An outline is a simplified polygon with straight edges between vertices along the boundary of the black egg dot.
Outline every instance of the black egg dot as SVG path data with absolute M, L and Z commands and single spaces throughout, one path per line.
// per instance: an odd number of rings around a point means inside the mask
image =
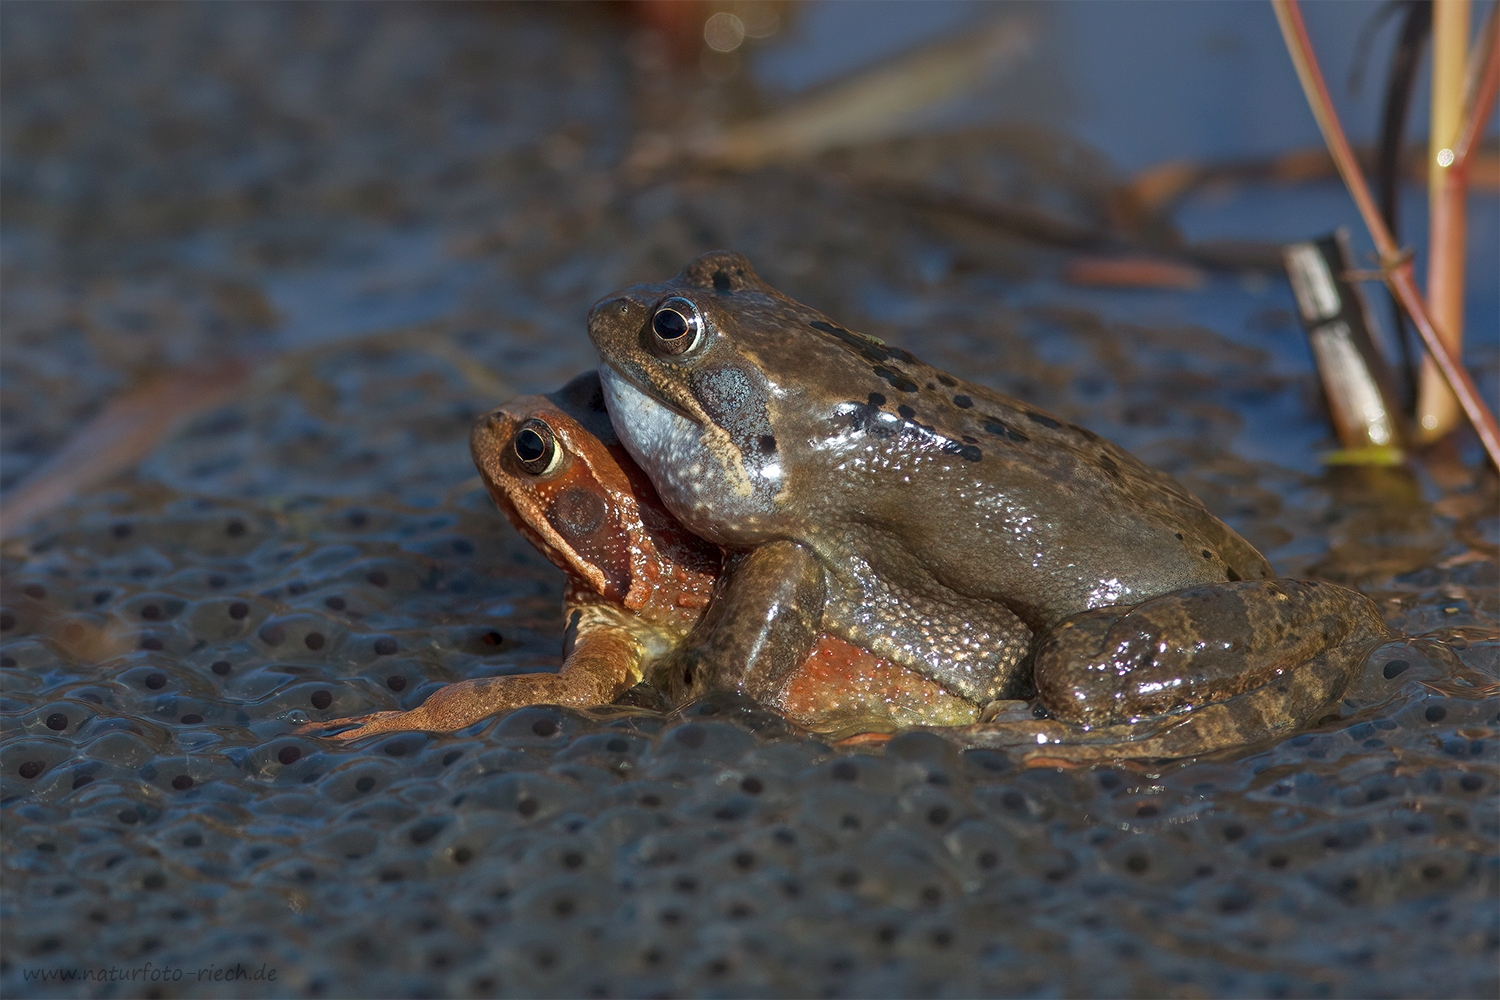
M 1426 720 L 1433 723 L 1439 722 L 1446 718 L 1448 713 L 1446 708 L 1441 705 L 1428 706 L 1424 713 Z
M 232 519 L 225 524 L 225 533 L 230 537 L 239 537 L 245 534 L 246 528 L 244 522 L 238 519 Z
M 332 701 L 332 696 L 329 691 L 320 689 L 312 693 L 310 697 L 310 702 L 315 708 L 320 710 L 328 708 Z
M 174 789 L 181 790 L 185 790 L 191 788 L 194 783 L 193 778 L 187 775 L 178 775 L 173 778 L 171 785 Z
M 392 675 L 387 678 L 386 683 L 388 688 L 393 691 L 398 692 L 404 690 L 407 685 L 407 681 L 405 677 L 398 675 Z
M 743 779 L 741 783 L 741 788 L 747 793 L 753 795 L 758 795 L 762 792 L 764 787 L 762 782 L 758 777 L 750 776 Z
M 648 794 L 641 797 L 639 801 L 641 805 L 647 808 L 656 808 L 661 805 L 661 801 L 660 797 L 653 794 Z
M 844 781 L 854 781 L 858 775 L 858 769 L 852 762 L 846 761 L 839 761 L 833 767 L 831 771 L 832 777 L 837 780 Z
M 57 731 L 62 731 L 68 727 L 69 721 L 66 715 L 62 713 L 53 713 L 46 718 L 45 723 L 48 728 Z
M 516 808 L 518 813 L 523 816 L 531 816 L 536 814 L 540 806 L 535 799 L 525 798 L 518 801 Z
M 983 851 L 976 857 L 976 863 L 979 868 L 986 870 L 992 869 L 998 865 L 999 861 L 998 855 L 992 851 Z
M 471 848 L 464 846 L 460 846 L 454 850 L 452 856 L 455 863 L 462 865 L 466 864 L 473 859 L 473 852 Z
M 301 758 L 302 752 L 299 748 L 292 746 L 285 746 L 277 753 L 277 758 L 282 765 L 291 765 Z
M 615 738 L 608 741 L 605 746 L 606 750 L 613 753 L 621 753 L 625 752 L 629 749 L 629 745 L 624 739 Z
M 571 870 L 575 870 L 583 866 L 585 858 L 580 852 L 568 852 L 562 856 L 562 862 L 564 867 Z
M 137 811 L 133 809 L 127 808 L 117 813 L 117 819 L 124 824 L 131 825 L 138 823 L 140 821 L 140 817 Z
M 1212 554 L 1210 550 L 1205 549 L 1201 550 L 1201 554 L 1204 559 L 1212 559 Z
M 325 599 L 325 606 L 333 610 L 344 610 L 346 607 L 346 600 L 340 596 L 334 595 Z
M 943 895 L 940 889 L 935 886 L 926 886 L 921 891 L 920 896 L 923 902 L 929 905 L 934 905 L 942 901 Z
M 114 537 L 122 539 L 127 537 L 133 532 L 133 526 L 124 522 L 112 525 L 111 532 Z
M 11 656 L 6 655 L 4 656 L 0 656 L 0 668 L 12 668 L 17 666 L 17 661 Z
M 973 404 L 972 399 L 966 395 L 960 394 L 953 397 L 954 404 L 960 408 L 971 408 Z
M 220 660 L 212 663 L 211 670 L 216 674 L 222 676 L 228 675 L 233 667 L 228 660 Z
M 196 713 L 189 713 L 182 715 L 180 721 L 185 724 L 190 725 L 202 724 L 203 720 L 203 716 Z
M 26 761 L 19 765 L 17 772 L 22 778 L 29 780 L 34 778 L 41 774 L 45 766 L 44 762 L 40 761 Z
M 375 640 L 373 648 L 375 653 L 382 656 L 391 655 L 397 652 L 398 647 L 396 642 L 393 638 L 387 637 L 382 637 Z
M 1480 776 L 1473 774 L 1465 774 L 1460 779 L 1459 784 L 1462 789 L 1469 792 L 1475 792 L 1479 790 L 1483 787 L 1483 781 Z
M 950 811 L 945 807 L 941 806 L 937 806 L 928 811 L 927 818 L 928 822 L 935 826 L 941 826 L 947 823 L 950 818 Z
M 230 618 L 236 620 L 241 620 L 247 617 L 249 612 L 249 607 L 247 603 L 243 602 L 233 602 L 228 606 L 227 613 Z
M 164 648 L 164 642 L 160 637 L 154 636 L 147 636 L 141 640 L 140 647 L 142 650 L 155 651 L 162 651 Z
M 159 605 L 153 603 L 145 605 L 141 610 L 141 618 L 148 620 L 159 620 L 163 618 L 163 612 Z
M 0 631 L 8 631 L 14 627 L 16 623 L 15 617 L 7 612 L 0 615 Z
M 150 673 L 144 679 L 144 685 L 149 689 L 156 690 L 165 686 L 167 681 L 166 675 L 161 673 Z
M 324 636 L 320 633 L 316 632 L 311 632 L 305 637 L 304 642 L 307 648 L 314 651 L 321 650 L 324 646 L 326 641 Z
M 488 631 L 481 636 L 481 640 L 484 644 L 492 646 L 497 646 L 501 644 L 503 640 L 501 633 L 494 631 Z
M 1130 871 L 1138 874 L 1146 872 L 1150 866 L 1149 860 L 1146 856 L 1138 854 L 1132 854 L 1126 860 L 1126 868 Z
M 376 570 L 367 574 L 367 581 L 374 586 L 379 587 L 383 587 L 387 586 L 389 579 L 386 573 L 382 571 Z
M 1223 835 L 1226 840 L 1232 842 L 1237 841 L 1245 836 L 1247 831 L 1244 827 L 1237 824 L 1232 824 L 1225 827 L 1223 831 Z
M 1159 808 L 1154 804 L 1150 803 L 1146 803 L 1139 806 L 1136 812 L 1137 816 L 1144 817 L 1151 817 L 1158 814 Z
M 194 848 L 201 846 L 203 842 L 202 834 L 191 833 L 184 836 L 181 842 L 185 847 Z
M 1384 667 L 1382 672 L 1385 679 L 1393 679 L 1405 671 L 1410 668 L 1410 663 L 1403 659 L 1394 659 L 1387 662 Z
M 228 580 L 225 576 L 218 574 L 213 574 L 208 577 L 207 584 L 214 589 L 220 589 L 227 585 Z
M 375 787 L 375 778 L 368 776 L 363 776 L 356 780 L 355 785 L 356 790 L 361 793 L 367 793 Z
M 550 737 L 556 734 L 559 729 L 558 724 L 552 719 L 543 718 L 535 721 L 532 726 L 532 731 L 537 735 L 543 737 Z

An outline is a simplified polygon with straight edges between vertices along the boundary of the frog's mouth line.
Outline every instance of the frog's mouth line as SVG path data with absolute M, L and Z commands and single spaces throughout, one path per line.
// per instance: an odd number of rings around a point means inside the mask
M 655 394 L 650 385 L 643 385 L 626 373 L 608 362 L 601 362 L 600 370 L 601 382 L 608 381 L 610 374 L 662 408 L 701 427 L 705 425 L 705 421 L 698 416 Z M 604 374 L 607 368 L 609 374 Z
M 722 471 L 726 486 L 738 497 L 745 498 L 754 494 L 754 485 L 746 468 L 743 452 L 724 429 L 705 416 L 687 414 L 638 385 L 608 362 L 600 365 L 600 378 L 612 421 L 627 449 L 665 496 L 672 490 L 663 483 L 688 475 L 702 476 L 702 458 L 708 458 Z

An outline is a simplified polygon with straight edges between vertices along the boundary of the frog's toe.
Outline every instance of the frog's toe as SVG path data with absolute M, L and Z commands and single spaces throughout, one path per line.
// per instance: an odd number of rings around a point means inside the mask
M 293 730 L 293 735 L 304 735 L 349 742 L 374 735 L 396 732 L 407 732 L 424 728 L 408 718 L 412 713 L 397 711 L 382 711 L 364 715 L 304 724 Z

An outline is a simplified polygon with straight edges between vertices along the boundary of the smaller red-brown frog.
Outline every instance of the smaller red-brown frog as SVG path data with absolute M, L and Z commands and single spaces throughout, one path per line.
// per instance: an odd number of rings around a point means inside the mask
M 577 378 L 554 394 L 516 399 L 479 418 L 471 437 L 471 452 L 490 495 L 518 532 L 568 575 L 564 599 L 568 627 L 561 671 L 474 679 L 445 686 L 417 708 L 309 724 L 303 731 L 354 726 L 332 736 L 343 741 L 403 731 L 453 732 L 508 710 L 538 703 L 585 707 L 607 704 L 643 680 L 679 699 L 693 693 L 693 685 L 653 668 L 679 644 L 704 614 L 725 563 L 722 549 L 686 531 L 664 507 L 650 482 L 619 444 L 606 413 L 597 374 Z M 937 682 L 834 637 L 823 634 L 804 660 L 766 685 L 764 678 L 746 678 L 748 692 L 808 730 L 842 733 L 917 725 L 956 726 L 976 721 L 980 706 L 946 692 Z

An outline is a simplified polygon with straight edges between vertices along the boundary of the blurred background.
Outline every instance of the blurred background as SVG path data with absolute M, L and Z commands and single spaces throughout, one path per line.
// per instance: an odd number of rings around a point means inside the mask
M 54 4 L 0 3 L 0 672 L 0 807 L 6 820 L 5 995 L 78 995 L 76 984 L 27 978 L 37 968 L 267 966 L 279 981 L 195 986 L 191 995 L 1431 995 L 1496 994 L 1497 481 L 1467 429 L 1403 467 L 1325 467 L 1336 439 L 1283 268 L 1280 245 L 1348 226 L 1361 263 L 1370 244 L 1327 158 L 1267 4 L 1153 3 Z M 713 247 L 744 251 L 768 282 L 852 327 L 1089 427 L 1176 476 L 1287 572 L 1360 587 L 1401 631 L 1314 731 L 1210 760 L 1064 770 L 916 738 L 844 756 L 740 704 L 610 717 L 535 708 L 448 738 L 410 734 L 351 749 L 288 734 L 295 722 L 419 704 L 441 683 L 558 666 L 562 576 L 497 516 L 467 455 L 471 421 L 509 396 L 550 390 L 597 363 L 583 329 L 590 303 L 625 284 L 664 278 Z M 1307 4 L 1308 26 L 1353 143 L 1372 147 L 1400 18 L 1378 1 Z M 1500 218 L 1493 137 L 1474 166 L 1469 210 L 1466 361 L 1495 407 L 1500 290 Z M 1400 239 L 1426 260 L 1425 71 L 1408 122 Z M 1396 358 L 1385 293 L 1369 285 L 1379 341 Z

